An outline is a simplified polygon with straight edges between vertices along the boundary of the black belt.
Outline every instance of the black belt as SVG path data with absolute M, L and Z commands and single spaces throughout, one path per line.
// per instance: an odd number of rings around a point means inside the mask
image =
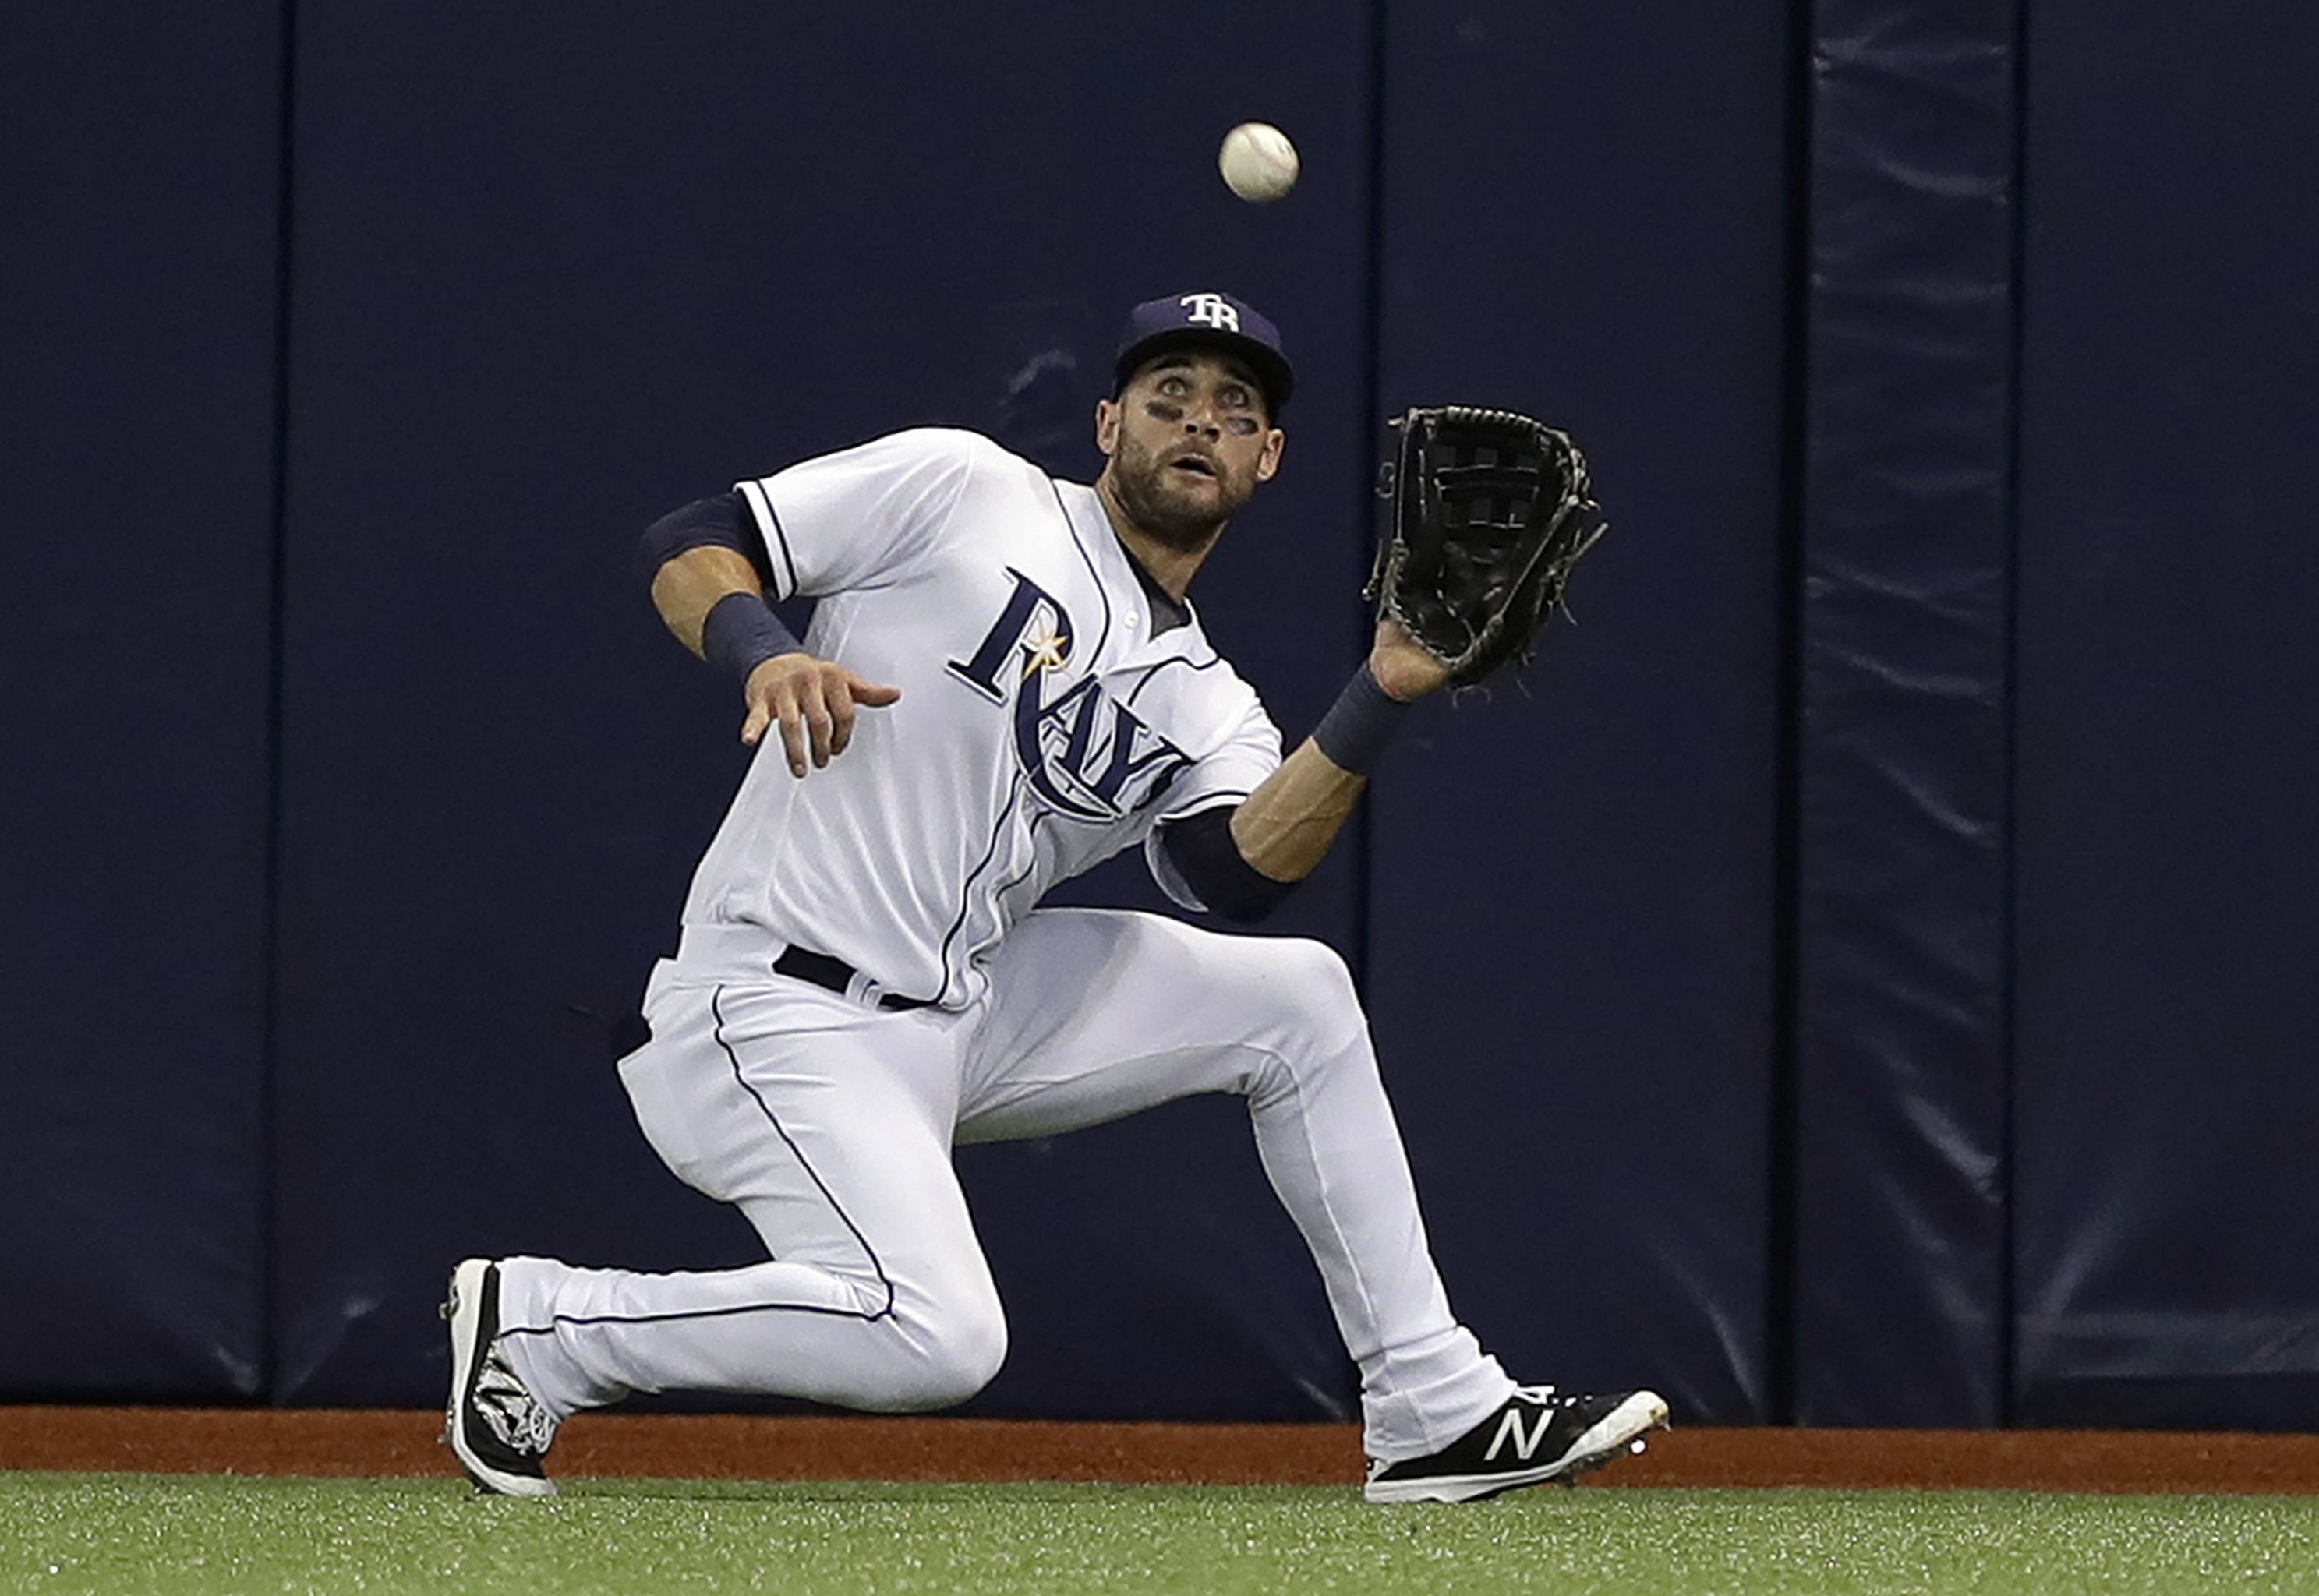
M 774 972 L 809 982 L 841 995 L 848 993 L 858 971 L 839 959 L 791 945 L 772 962 Z M 883 1010 L 902 1011 L 931 1006 L 931 1001 L 890 994 L 880 996 L 877 1006 Z

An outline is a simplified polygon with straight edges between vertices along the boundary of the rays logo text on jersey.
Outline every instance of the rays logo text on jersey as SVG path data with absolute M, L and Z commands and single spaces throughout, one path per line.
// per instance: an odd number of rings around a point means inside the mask
M 1033 789 L 1050 807 L 1078 819 L 1098 823 L 1113 822 L 1153 802 L 1192 762 L 1187 755 L 1108 693 L 1092 674 L 1050 697 L 1050 682 L 1060 676 L 1077 636 L 1063 604 L 1026 576 L 1008 567 L 1015 591 L 970 661 L 947 661 L 947 670 L 996 704 L 1005 704 L 1012 693 L 1015 753 Z

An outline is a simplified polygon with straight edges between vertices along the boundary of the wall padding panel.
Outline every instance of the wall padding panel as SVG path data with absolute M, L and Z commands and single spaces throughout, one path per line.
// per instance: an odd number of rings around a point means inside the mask
M 1928 10 L 1864 0 L 1815 8 L 1798 869 L 1795 1417 L 1808 1423 L 1972 1426 L 2002 1419 L 2006 1274 L 2007 946 L 2015 158 L 2015 8 L 2006 0 Z
M 1588 451 L 1612 528 L 1574 586 L 1577 627 L 1557 622 L 1537 666 L 1480 699 L 1427 707 L 1375 786 L 1369 978 L 1374 1023 L 1454 1304 L 1520 1378 L 1590 1386 L 1653 1383 L 1692 1421 L 1760 1420 L 1771 1403 L 1766 1305 L 1774 1034 L 1788 37 L 1756 15 L 1667 2 L 1607 7 L 1510 3 L 1386 7 L 1379 413 L 1414 403 L 1469 402 L 1527 410 L 1570 430 Z
M 2237 1 L 2188 14 L 2154 5 L 2044 4 L 2032 9 L 2020 582 L 2017 1405 L 2026 1421 L 2311 1429 L 2319 1420 L 2319 1192 L 2308 1133 L 2319 1116 L 2319 987 L 2311 978 L 2319 929 L 2319 715 L 2313 708 L 2319 558 L 2310 523 L 2319 491 L 2319 303 L 2311 292 L 2319 228 L 2306 197 L 2319 185 L 2319 119 L 2306 81 L 2319 48 L 2319 14 Z
M 272 548 L 280 14 L 271 3 L 165 10 L 123 5 L 22 5 L 0 21 L 0 429 L 10 441 L 0 500 L 11 570 L 0 588 L 0 808 L 8 834 L 0 912 L 0 1272 L 11 1303 L 0 1333 L 0 1392 L 61 1396 L 211 1398 L 256 1393 L 264 1379 L 262 1231 L 266 823 Z

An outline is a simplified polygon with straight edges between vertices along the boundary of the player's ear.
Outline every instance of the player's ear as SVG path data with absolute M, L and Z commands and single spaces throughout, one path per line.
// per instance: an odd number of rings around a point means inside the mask
M 1277 427 L 1268 430 L 1256 466 L 1258 482 L 1268 482 L 1277 473 L 1285 447 L 1285 433 Z
M 1107 457 L 1114 455 L 1117 444 L 1120 420 L 1119 407 L 1112 399 L 1099 399 L 1096 407 L 1095 441 L 1100 452 Z

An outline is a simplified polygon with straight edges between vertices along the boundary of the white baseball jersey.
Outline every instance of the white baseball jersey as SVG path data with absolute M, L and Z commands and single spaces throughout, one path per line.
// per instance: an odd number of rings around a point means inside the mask
M 887 991 L 962 1008 L 983 991 L 980 960 L 1050 887 L 1141 841 L 1160 884 L 1187 907 L 1201 907 L 1157 845 L 1156 825 L 1244 798 L 1282 762 L 1281 736 L 1251 689 L 1218 656 L 1196 620 L 1155 634 L 1150 600 L 1093 488 L 1062 482 L 972 432 L 908 430 L 738 484 L 766 545 L 773 598 L 818 599 L 808 651 L 902 692 L 896 705 L 859 710 L 850 748 L 826 767 L 795 778 L 770 733 L 697 873 L 683 918 L 688 928 L 761 929 L 768 939 L 843 959 Z

